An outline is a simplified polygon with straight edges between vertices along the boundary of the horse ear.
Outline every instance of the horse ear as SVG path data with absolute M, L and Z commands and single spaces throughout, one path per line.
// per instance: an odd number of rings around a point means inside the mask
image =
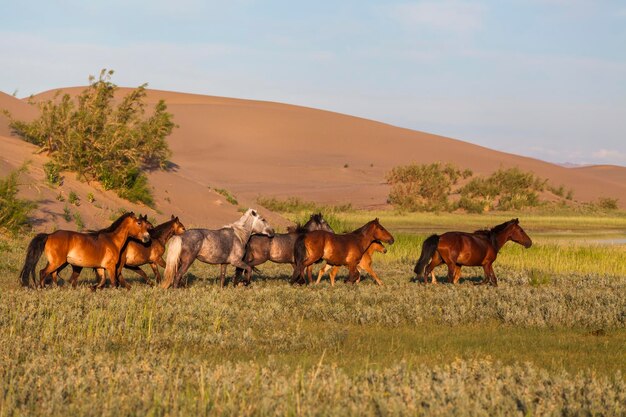
M 515 224 L 519 224 L 519 219 L 517 218 L 515 218 Z
M 171 218 L 172 221 L 173 219 L 174 221 L 175 217 L 172 213 Z
M 256 210 L 252 209 L 251 212 L 252 215 L 254 216 L 258 216 L 258 212 L 257 214 Z

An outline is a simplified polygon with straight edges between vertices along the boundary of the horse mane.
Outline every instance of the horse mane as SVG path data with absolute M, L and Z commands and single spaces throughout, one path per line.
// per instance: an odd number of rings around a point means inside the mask
M 134 212 L 127 212 L 122 215 L 109 226 L 105 228 L 98 230 L 91 230 L 87 232 L 89 235 L 93 236 L 97 236 L 104 233 L 109 233 L 115 231 L 127 217 L 134 216 Z
M 377 221 L 375 220 L 371 220 L 359 228 L 351 232 L 356 234 L 359 233 L 363 234 L 366 229 L 373 223 Z
M 305 227 L 305 226 L 298 222 L 293 226 L 288 226 L 287 231 L 289 233 L 297 233 L 299 234 L 307 232 L 307 230 Z
M 158 240 L 166 231 L 176 220 L 177 219 L 171 219 L 167 221 L 154 227 L 153 229 L 149 230 L 149 235 L 150 233 L 151 238 L 156 239 Z
M 516 223 L 517 219 L 512 219 L 501 224 L 497 225 L 490 229 L 482 229 L 474 231 L 474 234 L 481 235 L 486 237 L 496 246 L 495 242 L 496 236 L 502 232 L 508 227 L 512 224 Z
M 235 234 L 238 239 L 245 244 L 246 242 L 244 238 L 247 232 L 244 227 L 250 217 L 250 215 L 247 211 L 241 218 L 234 222 L 230 224 L 223 226 L 223 228 L 231 228 Z

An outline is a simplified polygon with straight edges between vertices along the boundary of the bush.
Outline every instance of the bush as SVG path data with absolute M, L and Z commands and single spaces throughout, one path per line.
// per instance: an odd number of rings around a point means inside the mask
M 66 93 L 59 100 L 59 93 L 52 99 L 38 104 L 41 114 L 39 118 L 31 122 L 18 121 L 11 118 L 11 127 L 25 140 L 37 145 L 52 157 L 56 169 L 76 171 L 81 179 L 101 181 L 105 188 L 116 190 L 120 196 L 149 204 L 153 202 L 143 169 L 165 168 L 170 151 L 165 139 L 171 132 L 175 125 L 164 101 L 159 101 L 146 118 L 144 102 L 146 84 L 140 86 L 122 98 L 118 105 L 114 103 L 114 94 L 118 87 L 110 81 L 113 71 L 102 70 L 98 79 L 89 77 L 89 86 L 74 100 Z M 51 164 L 49 173 L 54 174 Z
M 73 191 L 70 191 L 68 198 L 68 202 L 73 205 L 78 206 L 80 205 L 80 199 L 78 195 Z
M 61 184 L 60 170 L 59 165 L 53 161 L 49 161 L 43 165 L 46 180 L 50 185 L 57 186 Z
M 401 209 L 411 211 L 445 211 L 450 210 L 449 196 L 452 191 L 452 186 L 457 184 L 458 180 L 462 178 L 467 178 L 472 175 L 472 171 L 467 169 L 463 171 L 451 164 L 432 163 L 419 165 L 415 164 L 393 168 L 386 176 L 386 180 L 392 187 L 389 197 L 389 202 Z
M 614 198 L 604 197 L 603 198 L 599 198 L 598 203 L 597 202 L 598 207 L 604 210 L 617 210 L 618 208 L 618 199 Z
M 544 190 L 546 181 L 536 177 L 533 173 L 521 171 L 518 167 L 508 169 L 500 169 L 489 176 L 475 178 L 459 190 L 461 197 L 458 206 L 471 212 L 495 210 L 515 210 L 539 205 L 539 199 L 538 192 Z
M 29 218 L 30 213 L 37 205 L 30 201 L 18 198 L 17 194 L 19 190 L 19 176 L 26 171 L 26 164 L 18 169 L 13 171 L 7 176 L 0 179 L 0 228 L 12 233 L 16 234 L 25 229 L 30 227 Z

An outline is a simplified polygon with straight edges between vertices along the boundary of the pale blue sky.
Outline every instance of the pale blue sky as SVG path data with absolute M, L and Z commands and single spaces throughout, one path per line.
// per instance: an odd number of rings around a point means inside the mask
M 147 81 L 151 88 L 284 102 L 321 108 L 369 118 L 404 127 L 445 135 L 501 150 L 557 162 L 626 164 L 626 1 L 590 0 L 489 0 L 393 1 L 345 0 L 308 2 L 239 0 L 223 1 L 177 0 L 129 1 L 14 1 L 0 0 L 0 90 L 21 97 L 52 88 L 85 84 L 89 74 L 95 74 L 103 67 L 115 69 L 115 83 L 132 87 Z

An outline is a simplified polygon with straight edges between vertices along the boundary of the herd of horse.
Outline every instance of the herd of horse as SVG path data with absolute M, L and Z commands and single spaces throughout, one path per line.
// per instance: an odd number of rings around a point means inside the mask
M 20 274 L 21 286 L 43 287 L 51 281 L 58 286 L 58 273 L 68 265 L 72 266 L 71 285 L 76 288 L 82 268 L 93 268 L 100 280 L 91 289 L 104 289 L 107 274 L 112 286 L 130 288 L 122 273 L 124 268 L 135 271 L 147 284 L 154 285 L 140 267 L 148 263 L 154 271 L 156 282 L 163 288 L 184 286 L 183 277 L 195 260 L 221 266 L 220 277 L 221 287 L 226 284 L 226 269 L 229 264 L 236 268 L 233 280 L 234 285 L 250 284 L 255 267 L 267 261 L 293 265 L 292 284 L 313 284 L 312 266 L 325 260 L 326 264 L 319 272 L 316 283 L 329 271 L 331 285 L 335 285 L 335 278 L 340 267 L 348 267 L 347 282 L 354 284 L 360 281 L 362 272 L 368 272 L 379 286 L 384 284 L 372 268 L 372 257 L 375 252 L 387 253 L 385 244 L 392 245 L 395 239 L 382 225 L 377 217 L 350 233 L 335 233 L 321 213 L 313 214 L 305 224 L 289 228 L 287 233 L 276 233 L 266 220 L 255 209 L 248 209 L 237 221 L 216 230 L 202 229 L 186 229 L 179 219 L 172 215 L 170 220 L 154 227 L 145 216 L 136 216 L 133 212 L 125 213 L 106 228 L 85 233 L 63 230 L 36 235 L 28 245 L 25 262 Z M 448 282 L 458 283 L 462 266 L 482 266 L 485 274 L 482 284 L 498 285 L 492 265 L 503 245 L 510 240 L 529 248 L 533 243 L 519 224 L 519 219 L 513 219 L 489 229 L 472 232 L 448 232 L 441 235 L 432 235 L 424 241 L 419 259 L 414 269 L 415 277 L 411 280 L 428 282 L 429 273 L 432 283 L 436 283 L 434 268 L 445 263 L 448 268 Z M 42 254 L 48 260 L 37 278 L 35 269 Z M 158 267 L 166 268 L 162 279 Z M 162 259 L 168 243 L 166 260 Z

